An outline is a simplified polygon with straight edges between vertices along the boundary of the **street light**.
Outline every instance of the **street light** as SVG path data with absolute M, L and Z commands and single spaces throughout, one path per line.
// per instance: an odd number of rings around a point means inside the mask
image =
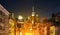
M 18 16 L 18 19 L 21 20 L 24 18 L 22 16 Z
M 19 33 L 17 34 L 22 35 L 20 28 L 22 27 L 23 17 L 22 16 L 18 16 L 18 20 L 17 25 Z

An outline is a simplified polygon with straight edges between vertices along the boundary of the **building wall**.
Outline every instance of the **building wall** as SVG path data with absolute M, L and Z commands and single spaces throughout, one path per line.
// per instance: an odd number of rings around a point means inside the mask
M 60 35 L 60 26 L 56 26 L 55 29 L 55 33 L 56 35 Z
M 0 7 L 0 35 L 9 35 L 9 13 L 1 4 Z

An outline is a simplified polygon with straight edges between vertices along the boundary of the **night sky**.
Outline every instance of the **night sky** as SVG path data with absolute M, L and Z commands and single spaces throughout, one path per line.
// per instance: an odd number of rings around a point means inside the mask
M 60 1 L 58 0 L 0 0 L 0 4 L 10 12 L 14 12 L 16 18 L 17 17 L 20 15 L 22 15 L 24 17 L 30 16 L 32 11 L 32 6 L 36 7 L 35 8 L 35 12 L 38 13 L 40 18 L 44 17 L 42 16 L 47 16 L 45 17 L 50 18 L 53 12 L 54 13 L 60 12 Z

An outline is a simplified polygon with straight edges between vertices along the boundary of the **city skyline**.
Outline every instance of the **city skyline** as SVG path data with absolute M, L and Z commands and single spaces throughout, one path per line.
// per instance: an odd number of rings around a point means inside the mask
M 47 2 L 45 3 L 44 1 L 44 5 L 42 4 L 42 6 L 38 5 L 37 3 L 39 3 L 39 4 L 43 2 L 41 2 L 39 1 L 37 2 L 37 0 L 35 0 L 33 1 L 33 0 L 25 0 L 25 1 L 21 0 L 19 1 L 19 0 L 15 0 L 17 3 L 14 4 L 14 2 L 11 0 L 11 1 L 8 0 L 2 0 L 0 5 L 0 35 L 60 35 L 60 8 L 59 7 L 60 7 L 60 5 L 58 3 L 60 3 L 60 2 L 55 1 L 57 3 L 53 5 L 50 5 L 52 1 L 51 2 L 48 2 L 48 3 Z M 10 5 L 11 3 L 10 2 L 12 1 L 13 3 L 12 3 L 13 5 Z M 6 4 L 6 2 L 9 4 Z M 19 5 L 17 4 L 19 2 Z M 48 6 L 50 5 L 51 7 Z M 47 5 L 47 4 L 49 4 L 49 5 Z M 14 14 L 16 15 L 14 16 Z M 6 2 L 3 1 L 6 1 Z M 22 2 L 20 3 L 20 2 Z M 17 5 L 15 6 L 15 5 Z M 56 5 L 54 6 L 54 5 Z M 12 6 L 10 7 L 10 6 Z M 50 18 L 50 17 L 52 17 Z M 29 1 L 29 2 L 28 1 Z M 32 2 L 32 3 L 31 2 Z M 37 3 L 36 3 L 37 2 Z M 46 3 L 47 3 L 47 4 Z M 50 4 L 49 4 L 50 3 Z M 53 3 L 52 4 L 53 4 Z M 46 4 L 46 5 L 45 4 Z M 20 7 L 19 7 L 20 6 Z M 48 19 L 49 18 L 49 19 Z

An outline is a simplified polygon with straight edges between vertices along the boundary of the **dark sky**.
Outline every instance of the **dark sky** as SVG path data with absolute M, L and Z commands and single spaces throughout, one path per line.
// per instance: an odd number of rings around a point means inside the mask
M 0 0 L 0 3 L 10 12 L 14 12 L 16 18 L 17 17 L 20 15 L 24 16 L 25 17 L 29 16 L 30 14 L 31 16 L 32 8 L 33 4 L 35 8 L 35 12 L 38 13 L 40 18 L 42 18 L 44 16 L 49 17 L 47 18 L 51 17 L 52 13 L 55 13 L 60 12 L 60 1 L 58 0 Z

